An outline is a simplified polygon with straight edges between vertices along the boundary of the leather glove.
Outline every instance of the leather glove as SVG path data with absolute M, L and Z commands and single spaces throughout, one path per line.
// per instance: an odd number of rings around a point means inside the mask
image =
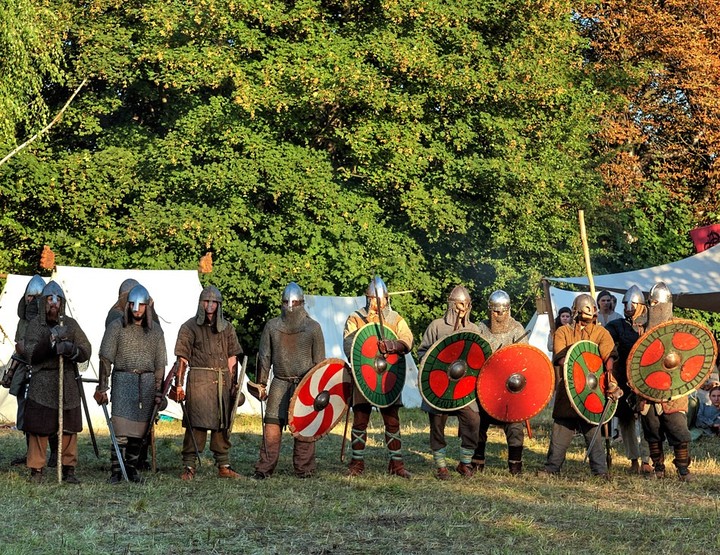
M 179 385 L 173 385 L 170 390 L 168 397 L 172 400 L 178 402 L 182 402 L 186 396 L 183 387 Z
M 619 400 L 623 395 L 623 390 L 615 383 L 611 382 L 608 387 L 605 395 L 615 401 Z
M 96 389 L 95 394 L 94 392 L 93 396 L 98 405 L 101 405 L 108 404 L 109 399 L 106 391 L 100 391 Z
M 61 326 L 57 325 L 52 327 L 50 331 L 52 339 L 56 343 L 68 340 L 69 336 L 69 330 L 67 326 Z
M 161 412 L 167 409 L 168 404 L 167 397 L 163 396 L 161 392 L 157 392 L 155 395 L 155 403 L 158 407 L 158 412 Z
M 403 354 L 407 352 L 407 348 L 402 341 L 392 340 L 386 340 L 382 341 L 379 341 L 378 344 L 379 351 L 383 354 Z
M 56 354 L 70 358 L 72 358 L 75 352 L 75 348 L 74 344 L 70 341 L 61 341 L 55 344 L 55 350 Z

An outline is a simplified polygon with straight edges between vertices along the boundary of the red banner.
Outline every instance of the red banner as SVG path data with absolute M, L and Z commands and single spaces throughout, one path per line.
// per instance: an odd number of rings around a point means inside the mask
M 690 235 L 694 243 L 696 250 L 698 253 L 708 249 L 720 243 L 720 223 L 711 225 L 700 227 L 690 231 Z

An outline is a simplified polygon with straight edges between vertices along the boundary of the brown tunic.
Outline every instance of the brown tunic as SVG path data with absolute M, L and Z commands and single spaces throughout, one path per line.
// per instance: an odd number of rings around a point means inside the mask
M 195 316 L 184 323 L 179 330 L 175 348 L 175 355 L 188 360 L 189 368 L 187 376 L 186 409 L 193 428 L 217 431 L 227 428 L 227 412 L 231 408 L 230 397 L 231 382 L 227 359 L 242 353 L 236 332 L 230 324 L 225 325 L 223 331 L 218 332 L 213 325 L 206 323 L 198 325 Z
M 564 325 L 557 329 L 554 336 L 554 345 L 553 362 L 555 367 L 557 388 L 555 402 L 552 415 L 553 418 L 573 418 L 579 417 L 568 397 L 565 384 L 563 367 L 560 363 L 565 357 L 570 347 L 582 340 L 588 340 L 598 345 L 601 358 L 605 363 L 615 352 L 615 344 L 609 332 L 604 328 L 593 323 L 583 327 L 576 323 L 569 325 Z

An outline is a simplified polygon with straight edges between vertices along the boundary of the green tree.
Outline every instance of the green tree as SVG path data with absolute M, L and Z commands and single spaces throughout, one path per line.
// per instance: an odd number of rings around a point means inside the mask
M 393 300 L 418 334 L 442 308 L 444 295 L 459 281 L 469 286 L 478 298 L 501 286 L 519 300 L 533 293 L 540 275 L 581 270 L 576 210 L 597 203 L 600 186 L 590 141 L 608 99 L 597 91 L 582 58 L 587 44 L 580 38 L 570 2 L 550 0 L 496 2 L 304 0 L 294 2 L 237 0 L 143 1 L 97 0 L 68 7 L 66 62 L 75 79 L 88 77 L 91 81 L 44 144 L 16 159 L 0 177 L 2 186 L 13 194 L 9 206 L 25 240 L 11 269 L 28 267 L 43 243 L 52 244 L 60 263 L 149 268 L 194 268 L 203 252 L 213 251 L 215 271 L 207 278 L 227 294 L 229 311 L 253 342 L 266 315 L 276 312 L 283 286 L 294 279 L 309 293 L 358 295 L 375 272 L 383 275 L 392 290 L 415 290 Z

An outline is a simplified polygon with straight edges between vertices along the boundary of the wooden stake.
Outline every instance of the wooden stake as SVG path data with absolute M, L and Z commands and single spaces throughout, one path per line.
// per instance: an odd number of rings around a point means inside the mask
M 584 217 L 584 211 L 579 209 L 579 220 L 581 239 L 583 248 L 586 270 L 588 278 L 591 296 L 595 299 L 595 289 L 590 259 L 589 250 L 586 231 Z

